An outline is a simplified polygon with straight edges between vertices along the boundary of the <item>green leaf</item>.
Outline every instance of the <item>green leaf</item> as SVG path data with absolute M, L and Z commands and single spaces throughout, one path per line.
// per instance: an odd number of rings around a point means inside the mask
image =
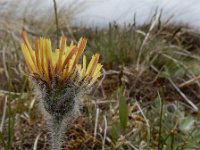
M 119 122 L 113 122 L 112 127 L 111 134 L 113 142 L 116 143 L 117 140 L 120 134 L 120 127 Z
M 186 145 L 185 144 L 184 150 L 199 150 L 199 143 L 198 143 L 193 140 L 189 140 Z
M 118 92 L 119 106 L 119 112 L 120 124 L 121 128 L 125 130 L 126 126 L 127 126 L 128 118 L 128 107 L 124 96 L 123 95 L 123 88 L 119 88 Z
M 192 132 L 191 137 L 194 142 L 195 139 L 196 142 L 200 144 L 200 133 L 199 129 L 196 129 L 196 130 Z
M 184 133 L 186 133 L 192 130 L 190 129 L 193 129 L 194 125 L 194 121 L 193 117 L 189 116 L 187 117 L 186 117 L 180 120 L 179 127 L 179 129 Z

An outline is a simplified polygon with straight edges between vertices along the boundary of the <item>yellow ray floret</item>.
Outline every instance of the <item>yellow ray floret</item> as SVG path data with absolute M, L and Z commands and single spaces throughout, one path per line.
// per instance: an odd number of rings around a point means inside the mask
M 63 35 L 60 39 L 60 44 L 59 48 L 52 52 L 51 42 L 49 39 L 43 38 L 36 38 L 34 44 L 35 48 L 33 49 L 30 44 L 27 37 L 25 32 L 22 32 L 22 37 L 23 41 L 21 45 L 22 52 L 24 56 L 27 65 L 30 71 L 33 75 L 37 75 L 37 78 L 39 78 L 43 81 L 46 81 L 50 86 L 55 79 L 61 82 L 59 83 L 64 83 L 71 79 L 75 82 L 85 84 L 92 85 L 97 79 L 97 78 L 101 76 L 101 71 L 102 65 L 98 62 L 99 58 L 99 54 L 93 55 L 91 60 L 88 65 L 88 67 L 86 66 L 87 60 L 85 54 L 83 57 L 82 64 L 78 64 L 80 58 L 86 46 L 87 40 L 86 38 L 81 38 L 76 46 L 72 41 L 69 47 L 66 43 L 66 39 Z

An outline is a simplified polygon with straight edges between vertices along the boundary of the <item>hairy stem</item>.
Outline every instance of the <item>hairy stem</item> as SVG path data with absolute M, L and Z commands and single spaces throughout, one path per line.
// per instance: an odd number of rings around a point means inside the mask
M 63 120 L 55 119 L 57 118 L 52 118 L 51 122 L 50 120 L 51 125 L 50 123 L 51 137 L 51 146 L 52 150 L 61 150 L 62 148 L 63 140 L 63 136 L 64 130 L 65 128 L 63 124 Z

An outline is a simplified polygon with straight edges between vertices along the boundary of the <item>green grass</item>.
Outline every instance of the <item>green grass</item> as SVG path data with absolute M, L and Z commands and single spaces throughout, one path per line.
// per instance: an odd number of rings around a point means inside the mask
M 185 46 L 186 42 L 184 37 L 180 37 L 179 34 L 183 34 L 186 38 L 188 38 L 186 33 L 182 33 L 186 29 L 181 27 L 172 25 L 168 27 L 168 31 L 165 31 L 167 27 L 163 27 L 159 29 L 155 29 L 151 31 L 148 39 L 144 42 L 147 33 L 149 32 L 148 29 L 150 25 L 143 26 L 139 28 L 137 28 L 131 25 L 121 28 L 116 25 L 110 25 L 108 30 L 96 30 L 86 29 L 79 33 L 75 33 L 75 37 L 82 35 L 86 36 L 89 40 L 88 47 L 89 51 L 88 54 L 90 57 L 92 53 L 97 52 L 101 54 L 101 58 L 103 63 L 104 63 L 105 67 L 122 65 L 127 66 L 135 66 L 144 69 L 152 69 L 158 72 L 163 71 L 166 66 L 170 74 L 177 75 L 183 75 L 188 74 L 192 76 L 199 73 L 198 65 L 195 66 L 200 59 L 198 52 L 199 47 L 195 47 L 191 52 L 189 47 Z M 195 41 L 197 37 L 192 33 L 188 33 Z M 140 51 L 142 51 L 140 61 L 137 63 Z M 178 33 L 175 32 L 179 29 Z M 190 45 L 190 43 L 187 44 Z

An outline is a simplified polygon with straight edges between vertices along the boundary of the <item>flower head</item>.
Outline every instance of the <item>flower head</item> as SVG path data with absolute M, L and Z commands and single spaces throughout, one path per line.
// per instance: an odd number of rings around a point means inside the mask
M 98 62 L 99 58 L 99 54 L 93 55 L 88 65 L 86 63 L 86 56 L 84 55 L 81 63 L 79 65 L 79 60 L 86 46 L 87 40 L 86 38 L 81 38 L 76 46 L 72 41 L 70 45 L 66 45 L 66 39 L 63 35 L 60 39 L 60 44 L 59 48 L 54 51 L 52 49 L 51 43 L 50 39 L 42 38 L 38 39 L 38 38 L 35 39 L 34 50 L 29 42 L 25 32 L 22 32 L 23 41 L 21 45 L 22 51 L 27 65 L 30 71 L 34 78 L 46 82 L 50 87 L 54 83 L 64 84 L 71 80 L 79 84 L 91 86 L 101 75 L 100 69 L 101 71 L 102 65 Z
M 27 65 L 33 77 L 36 84 L 36 89 L 38 93 L 41 100 L 42 108 L 50 128 L 52 140 L 52 149 L 61 149 L 61 141 L 65 127 L 68 122 L 74 118 L 79 110 L 80 100 L 80 96 L 82 96 L 87 88 L 91 86 L 101 75 L 101 71 L 102 65 L 98 62 L 99 58 L 99 54 L 95 54 L 87 65 L 85 54 L 82 59 L 82 63 L 79 64 L 79 60 L 86 46 L 87 41 L 84 37 L 80 39 L 76 46 L 72 41 L 69 47 L 66 43 L 66 39 L 63 35 L 60 39 L 60 44 L 59 48 L 54 51 L 52 49 L 50 40 L 45 38 L 35 39 L 35 45 L 33 49 L 31 45 L 28 40 L 25 31 L 22 34 L 23 41 L 21 45 L 22 51 Z

